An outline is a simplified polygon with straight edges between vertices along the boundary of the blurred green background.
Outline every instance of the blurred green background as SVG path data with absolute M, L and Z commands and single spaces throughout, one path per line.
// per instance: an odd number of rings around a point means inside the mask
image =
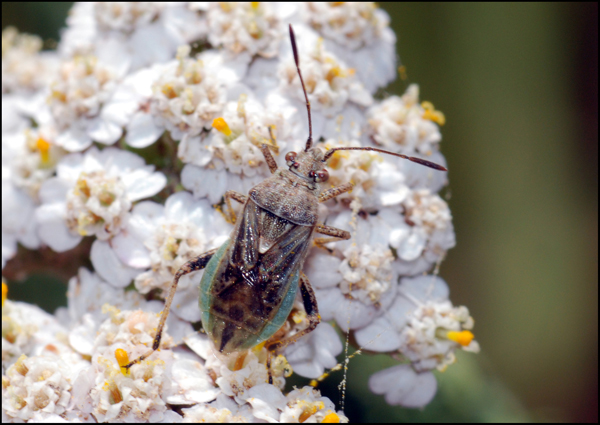
M 475 333 L 483 351 L 478 355 L 465 354 L 439 378 L 439 393 L 433 403 L 421 412 L 387 406 L 381 397 L 371 395 L 365 385 L 368 375 L 391 362 L 383 356 L 360 355 L 350 362 L 346 410 L 352 421 L 507 421 L 512 420 L 598 422 L 598 3 L 552 4 L 548 3 L 474 4 L 384 3 L 380 6 L 389 12 L 398 38 L 398 52 L 407 70 L 408 80 L 394 82 L 387 91 L 401 95 L 408 82 L 420 83 L 422 100 L 429 100 L 447 116 L 441 148 L 449 163 L 451 185 L 447 190 L 457 236 L 457 247 L 450 251 L 440 273 L 449 282 L 453 304 L 468 306 L 476 322 Z M 2 27 L 13 24 L 20 30 L 56 40 L 71 4 L 2 2 Z M 52 308 L 49 287 L 64 293 L 60 280 L 51 281 L 40 294 L 35 278 L 10 288 L 9 298 L 24 299 Z M 326 381 L 323 390 L 336 401 L 339 373 Z

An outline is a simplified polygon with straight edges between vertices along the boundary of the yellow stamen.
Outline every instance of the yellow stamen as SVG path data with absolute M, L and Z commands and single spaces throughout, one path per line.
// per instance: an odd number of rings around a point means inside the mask
M 118 348 L 120 349 L 116 349 L 115 353 L 115 357 L 121 369 L 122 374 L 126 376 L 129 376 L 129 369 L 125 367 L 129 362 L 129 358 L 127 353 L 125 350 Z
M 337 77 L 344 77 L 345 75 L 344 71 L 338 66 L 335 66 L 329 70 L 325 78 L 330 84 L 331 84 L 333 80 Z
M 86 177 L 85 173 L 82 173 L 78 179 L 74 188 L 74 193 L 78 196 L 83 196 L 88 199 L 91 195 L 91 191 L 87 183 Z
M 51 93 L 50 98 L 53 98 L 59 101 L 60 102 L 65 103 L 67 100 L 66 94 L 58 90 L 52 90 Z
M 7 297 L 7 293 L 8 289 L 6 284 L 5 284 L 3 280 L 2 285 L 2 308 L 4 305 L 5 301 Z
M 306 318 L 307 316 L 306 312 L 302 311 L 296 311 L 292 316 L 292 321 L 293 319 L 294 323 L 299 324 L 303 322 Z
M 334 412 L 328 414 L 323 418 L 322 423 L 339 423 L 340 421 L 340 419 L 338 415 Z
M 423 119 L 428 119 L 440 125 L 445 125 L 445 118 L 444 114 L 440 111 L 436 111 L 432 103 L 427 101 L 423 101 L 421 105 L 425 110 L 423 114 Z
M 267 341 L 264 341 L 252 348 L 252 351 L 256 354 L 258 354 L 266 344 Z
M 161 89 L 162 93 L 169 99 L 172 99 L 178 96 L 172 84 L 165 84 Z
M 225 120 L 221 117 L 213 119 L 212 127 L 214 128 L 226 136 L 230 136 L 232 132 Z
M 43 163 L 47 163 L 49 160 L 49 151 L 51 146 L 50 143 L 43 138 L 39 137 L 36 142 L 36 147 L 40 152 L 41 158 Z
M 251 5 L 252 9 L 257 10 L 259 8 L 260 4 L 260 2 L 251 2 Z
M 318 409 L 317 408 L 316 406 L 308 406 L 299 417 L 298 421 L 301 423 L 305 422 L 309 417 L 316 413 Z
M 29 369 L 28 368 L 24 363 L 24 362 L 27 358 L 27 356 L 23 354 L 22 354 L 17 361 L 12 367 L 14 367 L 17 372 L 23 376 L 24 376 L 28 373 Z
M 463 346 L 468 346 L 474 338 L 474 334 L 468 330 L 464 330 L 459 332 L 457 331 L 448 331 L 446 335 L 447 338 Z

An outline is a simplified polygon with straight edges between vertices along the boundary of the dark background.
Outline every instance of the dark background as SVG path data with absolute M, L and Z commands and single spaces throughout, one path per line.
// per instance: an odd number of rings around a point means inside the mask
M 359 355 L 350 362 L 346 411 L 352 421 L 598 421 L 598 3 L 572 4 L 537 3 L 519 4 L 472 4 L 384 3 L 380 6 L 389 12 L 398 38 L 398 53 L 407 69 L 408 81 L 396 81 L 386 91 L 401 95 L 409 82 L 420 83 L 422 100 L 429 100 L 446 115 L 447 123 L 442 129 L 442 151 L 448 159 L 450 186 L 447 190 L 457 236 L 457 247 L 450 251 L 440 271 L 449 284 L 454 305 L 467 305 L 476 321 L 475 334 L 483 349 L 479 355 L 465 354 L 439 378 L 439 392 L 434 402 L 421 412 L 387 406 L 381 397 L 370 394 L 365 381 L 370 374 L 393 362 L 383 356 Z M 2 2 L 2 27 L 14 25 L 20 30 L 56 40 L 71 4 Z M 63 277 L 37 276 L 9 287 L 9 298 L 33 301 L 51 310 L 57 306 L 51 292 L 64 296 Z M 323 390 L 336 401 L 339 372 L 325 382 Z

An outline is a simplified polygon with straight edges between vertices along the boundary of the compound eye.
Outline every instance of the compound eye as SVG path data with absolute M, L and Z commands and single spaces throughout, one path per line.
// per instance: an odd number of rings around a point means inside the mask
M 315 181 L 319 183 L 325 182 L 328 180 L 329 176 L 329 174 L 327 170 L 321 170 L 316 173 L 316 177 Z
M 291 151 L 286 154 L 285 159 L 288 166 L 292 166 L 295 160 L 297 155 L 296 152 Z

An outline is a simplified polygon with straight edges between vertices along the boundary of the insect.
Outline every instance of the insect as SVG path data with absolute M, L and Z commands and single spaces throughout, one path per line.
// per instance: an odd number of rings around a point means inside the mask
M 312 128 L 310 104 L 301 73 L 294 31 L 290 24 L 289 31 L 295 63 L 304 94 L 308 116 L 309 135 L 303 152 L 287 152 L 285 158 L 288 168 L 279 168 L 266 144 L 262 144 L 261 149 L 272 175 L 251 189 L 248 196 L 229 190 L 223 196 L 234 226 L 230 239 L 219 248 L 204 253 L 183 265 L 176 273 L 168 295 L 151 350 L 124 366 L 128 368 L 146 358 L 159 348 L 163 329 L 180 278 L 189 273 L 206 268 L 200 284 L 199 306 L 204 329 L 219 351 L 226 354 L 251 348 L 267 340 L 267 367 L 271 382 L 270 367 L 271 353 L 285 347 L 315 329 L 320 321 L 316 299 L 308 279 L 301 270 L 315 232 L 326 236 L 314 238 L 314 244 L 321 245 L 334 241 L 351 239 L 350 232 L 318 223 L 317 217 L 318 204 L 351 190 L 353 186 L 350 182 L 323 191 L 322 185 L 329 179 L 325 164 L 337 150 L 363 150 L 380 152 L 396 156 L 439 170 L 446 171 L 444 167 L 425 160 L 370 147 L 340 147 L 330 149 L 324 153 L 320 148 L 312 146 Z M 283 325 L 291 311 L 299 287 L 309 325 L 294 335 L 280 340 L 268 341 Z M 231 199 L 244 205 L 237 221 L 231 205 Z

